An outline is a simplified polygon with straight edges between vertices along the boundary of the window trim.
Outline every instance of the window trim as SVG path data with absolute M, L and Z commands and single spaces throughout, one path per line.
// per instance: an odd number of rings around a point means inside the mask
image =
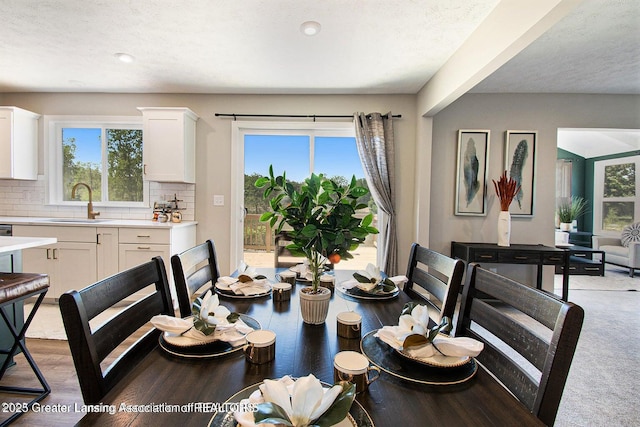
M 230 267 L 233 271 L 243 256 L 242 234 L 244 219 L 244 150 L 244 135 L 254 133 L 280 135 L 310 135 L 312 145 L 314 136 L 326 136 L 355 137 L 355 129 L 353 121 L 335 122 L 296 122 L 274 121 L 239 121 L 232 122 L 231 140 L 232 144 L 231 157 L 231 192 L 230 227 L 231 235 L 230 248 L 231 252 L 230 261 Z M 310 150 L 311 161 L 313 159 L 313 150 Z
M 598 235 L 611 236 L 618 236 L 621 234 L 617 231 L 605 230 L 602 229 L 602 205 L 604 201 L 618 201 L 622 202 L 631 201 L 635 202 L 634 209 L 634 221 L 640 220 L 640 204 L 638 201 L 640 194 L 640 155 L 635 155 L 603 160 L 594 161 L 594 192 L 593 215 L 593 233 Z M 636 171 L 636 196 L 609 198 L 605 199 L 603 195 L 604 189 L 604 173 L 605 167 L 625 163 L 635 163 Z
M 99 128 L 120 126 L 124 128 L 144 130 L 142 117 L 132 116 L 84 116 L 44 115 L 44 155 L 48 161 L 44 164 L 46 180 L 45 201 L 46 205 L 67 206 L 84 206 L 87 202 L 75 201 L 64 201 L 62 187 L 62 151 L 61 128 L 66 127 L 99 127 Z M 93 204 L 98 207 L 150 208 L 149 182 L 143 179 L 143 202 L 131 202 L 94 200 Z M 105 155 L 103 146 L 103 156 Z

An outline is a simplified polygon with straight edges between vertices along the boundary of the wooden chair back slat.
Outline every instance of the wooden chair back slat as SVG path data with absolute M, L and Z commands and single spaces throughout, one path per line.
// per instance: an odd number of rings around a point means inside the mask
M 69 291 L 61 296 L 59 302 L 64 325 L 85 404 L 97 404 L 108 391 L 112 388 L 143 358 L 156 346 L 160 331 L 152 329 L 133 344 L 125 348 L 122 354 L 103 371 L 101 365 L 112 351 L 117 348 L 137 330 L 157 314 L 174 315 L 173 308 L 164 263 L 160 257 L 155 257 L 150 261 L 102 280 L 79 291 Z M 108 308 L 122 306 L 123 300 L 151 284 L 156 290 L 137 303 L 123 306 L 120 313 L 107 321 L 92 333 L 90 321 Z
M 585 312 L 581 307 L 570 302 L 565 302 L 548 293 L 525 285 L 485 269 L 474 263 L 468 266 L 460 313 L 455 336 L 469 336 L 484 342 L 485 348 L 476 359 L 481 363 L 535 415 L 547 425 L 553 425 L 581 330 Z M 529 367 L 522 358 L 532 362 Z
M 212 240 L 208 240 L 203 243 L 178 254 L 172 256 L 171 261 L 179 308 L 181 317 L 185 317 L 191 315 L 191 308 L 192 302 L 197 291 L 204 286 L 208 284 L 213 287 L 220 276 L 216 255 L 215 246 Z
M 404 287 L 404 291 L 413 298 L 422 300 L 439 309 L 439 317 L 431 320 L 438 324 L 444 315 L 453 319 L 458 296 L 464 273 L 464 261 L 454 259 L 414 243 L 411 248 L 406 276 L 408 280 Z M 425 297 L 424 292 L 430 294 L 433 298 Z
M 505 342 L 509 342 L 515 351 L 524 357 L 539 370 L 542 370 L 547 357 L 550 334 L 548 334 L 546 339 L 539 334 L 542 332 L 531 329 L 522 329 L 521 319 L 514 319 L 508 313 L 505 306 L 501 306 L 502 310 L 480 299 L 476 299 L 471 309 L 471 317 L 486 329 L 491 331 L 493 335 Z M 519 336 L 518 340 L 511 340 L 512 336 Z

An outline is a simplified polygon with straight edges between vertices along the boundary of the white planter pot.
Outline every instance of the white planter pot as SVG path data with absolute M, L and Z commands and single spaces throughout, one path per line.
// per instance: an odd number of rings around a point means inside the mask
M 498 229 L 498 246 L 510 246 L 510 231 L 511 217 L 509 211 L 500 211 L 498 218 L 497 231 Z
M 299 293 L 301 313 L 304 323 L 317 325 L 325 322 L 328 312 L 331 295 L 331 293 L 329 289 L 322 287 L 318 287 L 318 293 L 314 294 L 306 292 L 304 291 L 308 289 L 311 290 L 312 288 L 308 287 L 302 289 Z
M 560 230 L 563 231 L 571 231 L 572 225 L 571 223 L 562 223 L 561 221 L 560 226 Z

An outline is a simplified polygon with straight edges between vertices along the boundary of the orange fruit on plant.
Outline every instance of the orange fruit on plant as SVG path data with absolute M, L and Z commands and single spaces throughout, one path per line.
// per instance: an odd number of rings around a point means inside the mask
M 333 264 L 336 264 L 340 262 L 341 258 L 341 257 L 339 253 L 333 253 L 328 256 L 329 261 Z

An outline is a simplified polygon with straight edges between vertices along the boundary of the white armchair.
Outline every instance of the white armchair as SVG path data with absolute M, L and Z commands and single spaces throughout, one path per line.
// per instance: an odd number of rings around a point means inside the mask
M 605 252 L 605 262 L 629 268 L 629 276 L 634 277 L 634 269 L 640 269 L 640 242 L 629 242 L 628 247 L 623 246 L 621 238 L 600 236 L 593 236 L 592 239 L 593 248 L 601 250 Z

